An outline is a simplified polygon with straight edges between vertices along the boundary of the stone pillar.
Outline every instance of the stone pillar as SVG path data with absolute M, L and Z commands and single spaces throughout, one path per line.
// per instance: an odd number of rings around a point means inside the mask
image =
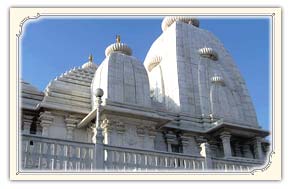
M 250 144 L 246 143 L 248 144 L 244 144 L 243 146 L 243 150 L 245 158 L 253 158 L 253 156 L 252 152 L 250 148 Z
M 200 156 L 200 151 L 199 153 L 198 145 L 196 141 L 195 136 L 189 133 L 184 133 L 181 137 L 182 142 L 183 146 L 183 153 L 186 154 L 197 156 Z
M 23 128 L 22 133 L 25 134 L 30 134 L 30 131 L 33 120 L 32 121 L 33 117 L 34 116 L 24 115 L 23 118 L 23 126 L 22 130 Z
M 105 119 L 104 119 L 101 124 L 101 126 L 103 129 L 104 139 L 104 143 L 110 145 L 115 145 L 114 142 L 113 135 L 112 137 L 113 130 L 112 125 L 110 121 L 111 120 Z
M 145 134 L 145 130 L 143 126 L 137 126 L 136 131 L 137 137 L 138 137 L 140 142 L 142 146 L 140 147 L 145 148 L 145 140 L 144 142 Z
M 42 128 L 42 136 L 48 137 L 49 135 L 48 131 L 50 126 L 52 125 L 53 119 L 53 114 L 52 116 L 51 112 L 47 111 L 45 111 L 41 113 L 40 116 L 40 125 Z
M 149 139 L 149 149 L 154 150 L 154 140 L 157 134 L 157 133 L 154 127 L 149 127 L 147 130 L 148 135 Z
M 264 151 L 265 149 L 264 153 L 264 157 L 265 159 L 268 155 L 270 150 L 270 145 L 268 144 L 263 144 L 265 145 L 264 148 L 265 146 Z
M 218 151 L 217 153 L 218 150 L 217 141 L 210 141 L 209 143 L 211 152 L 211 156 L 213 157 L 217 157 L 218 155 Z
M 36 129 L 36 135 L 41 136 L 42 134 L 42 130 L 41 126 L 37 126 Z
M 36 134 L 35 132 L 36 135 L 41 136 L 42 134 L 42 127 L 40 126 L 40 122 L 39 117 L 36 122 Z
M 119 121 L 117 123 L 116 121 L 115 128 L 117 136 L 116 139 L 117 137 L 116 144 L 117 142 L 117 146 L 124 146 L 125 142 L 124 141 L 124 134 L 126 130 L 126 129 L 123 123 Z
M 234 154 L 238 157 L 242 157 L 240 145 L 239 141 L 235 142 L 234 146 L 235 152 L 237 154 Z
M 87 128 L 87 134 L 88 142 L 95 143 L 96 143 L 95 138 L 96 140 L 96 131 L 95 124 L 91 123 L 90 123 Z
M 178 142 L 175 134 L 171 131 L 170 131 L 165 134 L 167 135 L 165 135 L 168 147 L 168 152 L 172 152 L 172 149 L 171 145 L 174 144 L 178 144 Z
M 75 139 L 74 138 L 73 136 L 74 132 L 75 127 L 76 128 L 78 121 L 73 115 L 68 116 L 66 119 L 65 117 L 66 129 L 66 139 L 71 140 Z
M 263 155 L 261 143 L 262 139 L 261 137 L 255 137 L 254 144 L 254 149 L 255 157 L 256 159 L 260 159 L 260 160 L 264 159 L 264 155 Z
M 227 158 L 232 157 L 231 144 L 230 145 L 231 134 L 228 132 L 225 132 L 221 133 L 220 137 L 222 141 L 224 154 L 224 158 Z

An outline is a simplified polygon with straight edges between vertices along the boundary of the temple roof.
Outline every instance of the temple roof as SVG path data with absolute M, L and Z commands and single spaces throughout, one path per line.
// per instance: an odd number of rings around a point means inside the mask
M 93 62 L 92 56 L 90 56 L 88 62 L 83 64 L 82 67 L 74 68 L 62 74 L 58 77 L 51 81 L 48 85 L 45 90 L 45 95 L 43 101 L 40 106 L 42 107 L 59 109 L 60 110 L 69 111 L 86 114 L 90 112 L 91 108 L 91 97 L 90 93 L 91 89 L 91 83 L 94 74 L 98 66 Z

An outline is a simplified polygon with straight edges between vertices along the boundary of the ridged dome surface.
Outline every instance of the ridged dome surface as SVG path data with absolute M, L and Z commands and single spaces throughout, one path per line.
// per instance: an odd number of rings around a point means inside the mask
M 224 79 L 220 76 L 214 76 L 211 78 L 211 82 L 216 84 L 220 84 L 224 85 L 225 84 Z
M 123 43 L 115 43 L 110 45 L 106 48 L 105 53 L 106 57 L 110 55 L 111 53 L 116 52 L 130 56 L 132 55 L 132 51 L 130 47 L 127 44 Z
M 148 70 L 150 71 L 155 67 L 162 61 L 162 57 L 160 56 L 154 56 L 150 61 L 148 66 Z
M 199 51 L 198 51 L 201 56 L 204 57 L 209 58 L 216 61 L 217 59 L 218 61 L 218 54 L 211 48 L 206 47 L 199 49 Z

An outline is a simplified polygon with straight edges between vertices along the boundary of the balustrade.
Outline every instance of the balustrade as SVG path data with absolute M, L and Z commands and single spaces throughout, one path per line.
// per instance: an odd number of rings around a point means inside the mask
M 20 157 L 22 170 L 38 170 L 61 171 L 94 171 L 94 165 L 96 161 L 94 158 L 94 149 L 95 145 L 91 143 L 78 142 L 62 139 L 53 139 L 41 136 L 26 134 L 22 134 L 21 139 Z M 124 147 L 112 146 L 103 144 L 103 153 L 98 153 L 104 155 L 103 166 L 106 171 L 156 171 L 175 170 L 198 171 L 204 171 L 206 168 L 206 157 L 181 154 L 177 153 L 159 151 L 151 150 L 135 149 Z M 212 161 L 212 169 L 220 171 L 243 171 L 248 172 L 252 167 L 256 167 L 262 165 L 263 161 L 256 159 L 247 158 L 231 157 L 228 159 L 210 157 Z

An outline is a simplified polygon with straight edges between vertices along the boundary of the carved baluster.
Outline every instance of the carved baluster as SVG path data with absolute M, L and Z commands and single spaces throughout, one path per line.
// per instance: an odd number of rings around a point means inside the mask
M 52 153 L 53 153 L 51 148 L 53 148 L 52 143 L 47 143 L 47 168 L 51 170 L 53 170 L 53 164 Z
M 48 148 L 47 145 L 49 145 L 45 142 L 43 142 L 42 145 L 41 151 L 40 166 L 41 171 L 42 169 L 46 169 L 48 168 L 47 155 Z
M 105 169 L 111 169 L 112 167 L 112 152 L 109 150 L 105 150 L 105 154 L 106 154 L 104 161 L 104 165 Z
M 53 143 L 53 152 L 52 150 L 53 156 L 53 170 L 57 169 L 57 144 L 55 143 Z
M 116 169 L 116 164 L 115 166 L 116 162 L 116 154 L 114 150 L 109 150 L 110 152 L 110 156 L 111 156 L 109 160 L 111 161 L 111 169 L 114 170 Z
M 145 155 L 143 154 L 139 154 L 139 166 L 141 170 L 144 170 L 145 166 Z
M 22 144 L 22 148 L 21 150 L 22 154 L 21 157 L 22 165 L 23 165 L 22 167 L 24 170 L 27 166 L 27 159 L 28 145 L 28 140 L 23 140 Z
M 80 170 L 81 166 L 81 148 L 80 147 L 76 147 L 77 151 L 76 149 L 77 154 L 76 159 L 77 157 L 77 169 L 75 170 Z
M 128 152 L 126 152 L 125 155 L 125 161 L 126 169 L 129 170 L 130 170 L 131 166 L 130 168 L 131 154 Z
M 73 170 L 73 150 L 71 145 L 68 145 L 68 161 L 67 162 L 68 170 Z
M 60 170 L 63 170 L 65 166 L 64 163 L 66 162 L 64 161 L 65 157 L 64 145 L 62 143 L 60 146 L 59 159 L 60 163 L 59 161 L 60 165 Z
M 125 163 L 124 165 L 125 161 L 125 152 L 118 152 L 119 156 L 119 168 L 120 170 L 125 169 Z
M 162 156 L 157 156 L 157 166 L 160 170 L 162 167 Z
M 157 161 L 157 157 L 158 156 L 154 155 L 151 157 L 153 158 L 153 162 L 151 163 L 153 163 L 153 167 L 155 171 L 157 168 L 157 163 L 158 165 Z
M 137 153 L 136 156 L 136 170 L 141 170 L 141 154 Z
M 85 151 L 84 164 L 85 168 L 83 169 L 88 170 L 90 169 L 90 165 L 89 152 L 89 148 L 87 147 L 86 146 Z
M 31 142 L 33 141 L 29 141 L 28 148 L 27 158 L 27 162 L 25 163 L 27 163 L 27 167 L 30 168 L 33 166 L 33 159 L 32 159 L 34 147 L 35 146 L 31 145 L 32 143 Z
M 177 158 L 178 164 L 177 163 L 178 167 L 178 168 L 183 169 L 184 167 L 184 159 L 180 158 Z

